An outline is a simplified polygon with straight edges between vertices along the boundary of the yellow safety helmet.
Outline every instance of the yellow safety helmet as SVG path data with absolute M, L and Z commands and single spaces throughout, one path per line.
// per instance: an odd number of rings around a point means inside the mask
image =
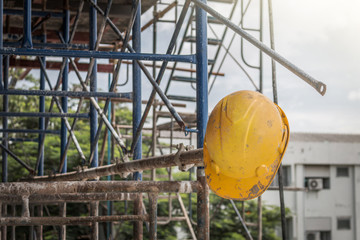
M 252 91 L 238 91 L 227 96 L 218 103 L 213 110 L 209 118 L 204 143 L 204 156 L 205 172 L 208 184 L 213 192 L 219 196 L 230 199 L 246 200 L 254 198 L 260 195 L 268 188 L 274 177 L 280 165 L 281 161 L 286 149 L 289 137 L 289 126 L 288 121 L 283 111 L 269 99 L 260 93 Z

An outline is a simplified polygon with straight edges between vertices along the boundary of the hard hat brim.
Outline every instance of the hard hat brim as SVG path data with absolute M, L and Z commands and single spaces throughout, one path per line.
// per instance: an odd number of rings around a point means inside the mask
M 240 200 L 247 200 L 255 198 L 263 194 L 270 185 L 273 180 L 282 160 L 284 154 L 286 150 L 289 138 L 289 124 L 285 114 L 280 107 L 277 106 L 280 114 L 283 121 L 284 126 L 284 130 L 282 142 L 280 144 L 280 150 L 281 154 L 279 154 L 277 159 L 274 159 L 273 164 L 269 167 L 269 171 L 264 175 L 260 177 L 256 177 L 242 178 L 238 176 L 231 177 L 223 174 L 221 171 L 217 171 L 212 165 L 212 161 L 209 154 L 206 143 L 205 141 L 204 146 L 204 151 L 203 149 L 206 179 L 209 186 L 212 191 L 217 195 L 223 198 L 229 199 Z

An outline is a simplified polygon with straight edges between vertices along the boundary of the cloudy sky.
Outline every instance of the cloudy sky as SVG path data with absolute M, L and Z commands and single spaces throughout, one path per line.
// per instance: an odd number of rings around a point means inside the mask
M 273 0 L 276 43 L 276 50 L 317 79 L 327 84 L 327 93 L 323 98 L 310 87 L 282 67 L 278 67 L 279 89 L 280 104 L 288 116 L 293 131 L 304 131 L 346 133 L 360 133 L 360 69 L 357 63 L 360 56 L 360 48 L 359 44 L 360 38 L 360 17 L 358 13 L 360 6 L 360 1 L 354 0 L 339 1 L 331 0 L 319 0 L 315 1 L 307 0 L 285 1 Z
M 309 74 L 327 85 L 327 92 L 324 97 L 319 94 L 302 80 L 278 64 L 277 69 L 279 104 L 287 114 L 292 132 L 353 133 L 360 134 L 360 68 L 357 61 L 360 56 L 360 49 L 359 45 L 360 39 L 360 16 L 357 12 L 360 8 L 360 1 L 356 0 L 337 1 L 333 0 L 273 0 L 273 4 L 276 51 Z M 221 71 L 227 75 L 217 80 L 214 86 L 214 90 L 209 97 L 209 110 L 225 95 L 237 90 L 248 89 L 254 89 L 244 75 L 231 58 L 227 58 Z M 264 56 L 264 94 L 272 99 L 270 61 L 270 57 Z M 264 1 L 264 42 L 269 45 L 267 1 Z M 255 2 L 253 11 L 249 7 L 249 16 L 247 22 L 248 27 L 256 26 L 257 16 L 250 14 L 258 9 Z M 230 51 L 240 60 L 240 43 L 234 43 Z M 250 46 L 247 55 L 250 62 L 256 60 Z M 209 35 L 213 34 L 209 30 Z

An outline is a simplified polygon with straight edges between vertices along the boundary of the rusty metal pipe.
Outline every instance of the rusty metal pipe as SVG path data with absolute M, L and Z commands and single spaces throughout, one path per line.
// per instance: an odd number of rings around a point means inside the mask
M 91 181 L 70 181 L 66 182 L 40 182 L 36 183 L 22 182 L 0 183 L 0 196 L 5 195 L 16 195 L 27 196 L 35 194 L 40 194 L 44 195 L 49 194 L 56 195 L 54 194 L 77 193 L 83 193 L 96 192 L 101 193 L 108 192 L 106 193 L 115 192 L 142 193 L 151 192 L 170 192 L 187 193 L 196 192 L 199 188 L 199 183 L 196 181 L 161 181 L 157 182 L 149 181 L 97 181 L 99 182 Z
M 176 166 L 181 162 L 181 165 L 197 164 L 202 164 L 203 153 L 203 149 L 196 149 L 178 153 L 152 157 L 139 160 L 136 160 L 129 162 L 114 164 L 88 169 L 72 172 L 57 175 L 53 176 L 37 176 L 29 181 L 68 181 L 79 180 L 94 179 L 98 177 L 113 175 L 123 173 L 135 172 L 157 168 Z
M 148 221 L 149 218 L 148 215 L 122 215 L 118 216 L 99 216 L 77 217 L 6 217 L 8 218 L 0 217 L 0 226 L 22 226 L 43 225 L 47 225 L 45 226 L 54 225 L 87 225 L 94 222 L 104 222 L 127 221 Z
M 79 202 L 103 201 L 119 201 L 128 200 L 132 201 L 136 198 L 137 194 L 131 193 L 126 193 L 112 192 L 110 193 L 75 193 L 59 194 L 55 195 L 51 194 L 41 195 L 30 195 L 29 199 L 30 204 L 51 203 L 54 204 L 56 203 L 71 202 L 81 203 Z M 0 202 L 5 203 L 17 204 L 21 204 L 22 200 L 21 196 L 15 195 L 0 195 Z

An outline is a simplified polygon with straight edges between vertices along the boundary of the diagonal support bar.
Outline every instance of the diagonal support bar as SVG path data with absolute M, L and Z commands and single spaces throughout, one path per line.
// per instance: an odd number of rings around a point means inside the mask
M 28 170 L 30 174 L 35 174 L 35 171 L 28 165 L 24 162 L 11 151 L 6 147 L 2 144 L 0 142 L 0 147 L 6 152 L 15 160 L 26 169 Z

